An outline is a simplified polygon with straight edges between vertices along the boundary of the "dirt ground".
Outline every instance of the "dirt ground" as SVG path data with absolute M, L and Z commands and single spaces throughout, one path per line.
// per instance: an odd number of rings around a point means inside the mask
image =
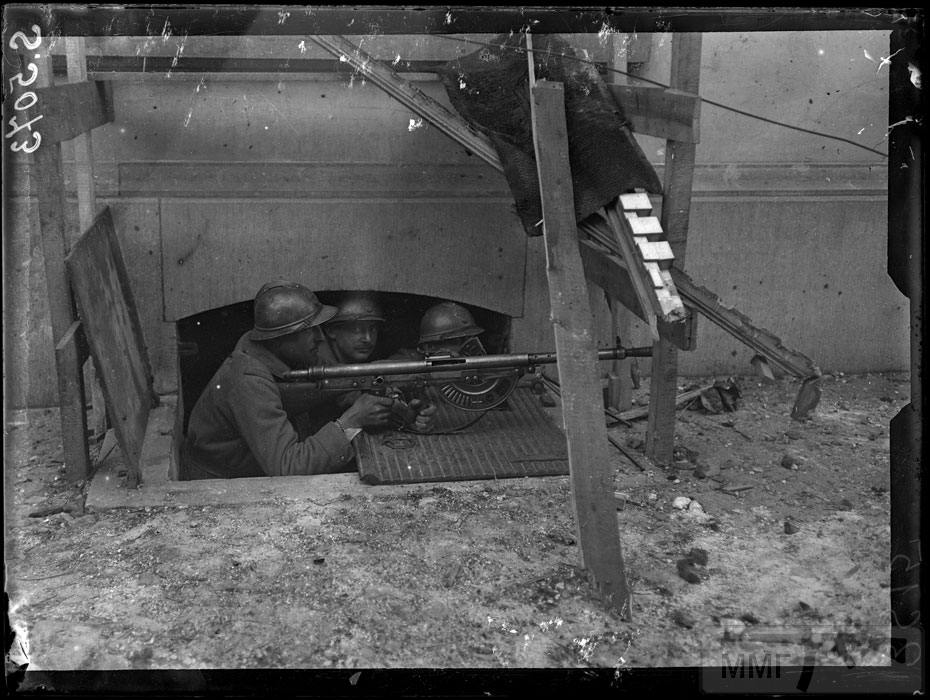
M 880 666 L 889 664 L 889 421 L 908 401 L 908 375 L 902 373 L 825 377 L 822 400 L 809 422 L 792 421 L 789 414 L 799 384 L 786 378 L 765 385 L 758 377 L 736 378 L 742 394 L 735 412 L 679 409 L 674 468 L 649 466 L 642 454 L 645 419 L 608 429 L 647 470 L 642 471 L 612 447 L 615 490 L 626 494 L 617 513 L 627 575 L 634 594 L 631 623 L 604 609 L 581 570 L 568 477 L 416 485 L 385 496 L 374 486 L 366 498 L 346 496 L 318 517 L 302 502 L 266 500 L 245 506 L 189 506 L 84 512 L 83 485 L 64 481 L 56 410 L 15 411 L 7 416 L 7 581 L 13 625 L 21 633 L 6 666 L 28 659 L 29 670 L 68 669 L 395 668 L 531 668 L 714 666 L 737 651 L 774 645 L 793 660 L 816 658 L 818 665 Z M 635 396 L 642 405 L 649 399 L 647 381 Z M 678 497 L 693 499 L 683 510 L 672 505 Z M 683 389 L 702 380 L 681 380 Z

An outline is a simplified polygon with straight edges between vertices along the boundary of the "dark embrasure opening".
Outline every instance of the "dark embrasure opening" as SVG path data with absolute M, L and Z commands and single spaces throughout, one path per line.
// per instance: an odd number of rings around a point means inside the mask
M 183 408 L 183 429 L 186 434 L 189 416 L 197 400 L 212 376 L 233 349 L 241 335 L 251 329 L 253 324 L 253 300 L 248 300 L 183 318 L 177 322 L 177 328 L 181 397 Z M 372 360 L 385 359 L 400 349 L 416 347 L 419 335 L 420 318 L 429 307 L 443 299 L 419 295 L 395 293 L 378 293 L 387 320 L 384 324 Z M 479 307 L 463 304 L 472 314 L 477 324 L 485 330 L 480 339 L 488 353 L 500 353 L 509 351 L 510 317 Z M 335 305 L 342 291 L 318 292 L 318 296 L 323 303 Z

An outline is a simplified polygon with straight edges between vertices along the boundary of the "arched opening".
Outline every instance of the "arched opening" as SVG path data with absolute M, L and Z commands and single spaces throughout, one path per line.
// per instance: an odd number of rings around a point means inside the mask
M 249 300 L 202 312 L 180 319 L 177 324 L 180 388 L 183 411 L 183 429 L 186 434 L 189 416 L 197 400 L 210 379 L 235 346 L 241 335 L 251 329 L 253 324 L 253 301 Z M 387 320 L 382 329 L 372 360 L 384 359 L 401 349 L 417 347 L 420 320 L 425 310 L 444 299 L 420 295 L 396 293 L 378 293 Z M 472 314 L 477 324 L 485 330 L 480 339 L 488 353 L 509 352 L 510 317 L 484 308 L 463 304 Z M 348 290 L 318 292 L 318 296 L 323 303 L 336 304 L 341 294 Z

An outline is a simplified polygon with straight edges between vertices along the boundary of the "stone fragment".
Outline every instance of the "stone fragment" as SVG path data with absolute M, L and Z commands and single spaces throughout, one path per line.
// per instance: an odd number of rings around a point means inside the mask
M 690 504 L 692 499 L 688 497 L 683 496 L 679 496 L 674 499 L 672 504 L 673 508 L 680 510 L 686 509 Z

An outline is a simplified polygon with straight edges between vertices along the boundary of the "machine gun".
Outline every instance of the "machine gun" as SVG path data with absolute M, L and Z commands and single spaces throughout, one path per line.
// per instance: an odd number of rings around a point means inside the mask
M 430 385 L 437 386 L 440 398 L 455 408 L 464 411 L 486 411 L 501 405 L 515 389 L 520 378 L 527 372 L 534 372 L 538 365 L 557 363 L 556 353 L 528 353 L 466 356 L 430 355 L 421 360 L 403 361 L 376 361 L 372 363 L 323 366 L 285 372 L 279 382 L 286 411 L 308 410 L 310 406 L 325 399 L 326 393 L 345 393 L 359 391 L 394 397 L 395 410 L 405 425 L 412 422 L 412 411 L 406 407 L 406 397 L 411 391 L 420 392 Z M 599 361 L 651 356 L 652 347 L 598 349 L 597 357 Z

